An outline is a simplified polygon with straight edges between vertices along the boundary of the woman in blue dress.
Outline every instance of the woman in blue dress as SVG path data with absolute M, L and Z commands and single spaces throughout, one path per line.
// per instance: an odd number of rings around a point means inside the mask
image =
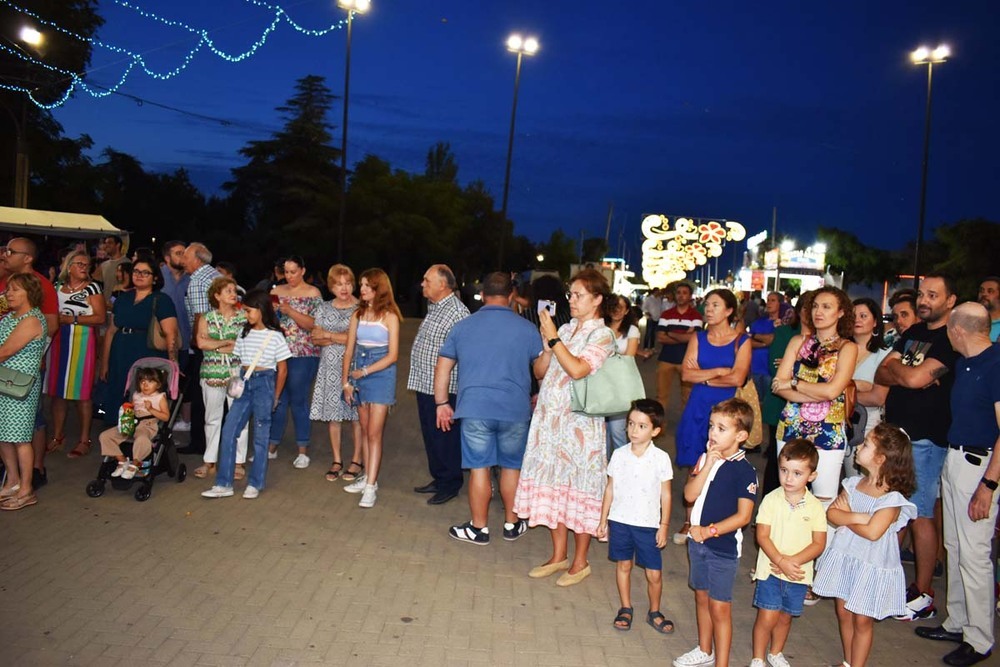
M 676 432 L 676 464 L 681 467 L 692 467 L 706 450 L 708 423 L 712 406 L 735 395 L 736 388 L 744 384 L 750 371 L 751 353 L 750 338 L 744 332 L 735 330 L 733 326 L 737 319 L 738 303 L 734 294 L 727 289 L 714 289 L 706 295 L 704 318 L 706 329 L 698 332 L 690 339 L 683 362 L 682 381 L 693 383 L 693 387 Z M 679 531 L 673 537 L 675 543 L 683 544 L 687 538 L 691 506 L 686 506 L 686 520 Z
M 179 331 L 174 304 L 168 296 L 160 293 L 155 282 L 160 278 L 159 269 L 144 257 L 133 264 L 132 272 L 133 290 L 124 292 L 117 298 L 112 308 L 112 320 L 105 337 L 100 376 L 108 381 L 110 399 L 105 402 L 104 422 L 110 426 L 117 423 L 119 410 L 123 400 L 127 375 L 130 368 L 138 359 L 145 357 L 169 358 L 176 362 Z M 156 316 L 166 338 L 168 351 L 157 350 L 146 345 L 149 328 L 155 302 Z

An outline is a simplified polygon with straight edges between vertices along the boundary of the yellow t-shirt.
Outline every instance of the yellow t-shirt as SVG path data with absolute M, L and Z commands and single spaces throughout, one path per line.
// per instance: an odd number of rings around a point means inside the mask
M 796 554 L 811 544 L 814 532 L 827 531 L 826 512 L 819 500 L 807 490 L 803 499 L 793 508 L 785 498 L 784 490 L 779 487 L 765 496 L 759 505 L 756 523 L 770 526 L 770 538 L 780 553 L 788 555 Z M 763 580 L 772 575 L 771 562 L 763 549 L 759 550 L 754 579 Z M 813 561 L 802 565 L 804 580 L 794 583 L 812 584 L 814 572 Z M 785 575 L 777 575 L 781 579 L 789 581 Z

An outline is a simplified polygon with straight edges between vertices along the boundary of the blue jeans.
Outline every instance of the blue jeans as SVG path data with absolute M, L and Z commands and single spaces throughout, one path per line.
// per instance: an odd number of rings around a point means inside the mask
M 606 424 L 607 458 L 609 461 L 614 450 L 619 448 L 628 444 L 628 438 L 626 428 L 627 418 L 627 414 L 606 418 Z
M 278 445 L 283 437 L 287 421 L 287 411 L 290 406 L 294 426 L 296 442 L 299 447 L 306 448 L 309 444 L 311 425 L 309 417 L 309 401 L 319 364 L 319 357 L 293 357 L 286 360 L 287 372 L 286 383 L 277 407 L 271 420 L 270 431 L 270 445 Z
M 275 391 L 276 372 L 272 370 L 261 370 L 254 372 L 246 383 L 242 396 L 234 400 L 225 419 L 220 440 L 216 481 L 217 486 L 232 487 L 235 467 L 237 439 L 248 423 L 251 413 L 254 417 L 253 444 L 254 457 L 247 484 L 260 490 L 264 488 L 268 462 L 268 432 L 271 425 Z

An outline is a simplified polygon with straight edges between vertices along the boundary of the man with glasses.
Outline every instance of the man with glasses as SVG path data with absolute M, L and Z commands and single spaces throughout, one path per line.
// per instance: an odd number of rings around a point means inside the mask
M 0 292 L 6 292 L 8 275 L 34 273 L 42 284 L 43 300 L 41 310 L 45 318 L 49 339 L 58 333 L 58 298 L 53 284 L 33 267 L 38 253 L 36 244 L 28 238 L 12 238 L 0 251 L 0 260 L 5 270 L 5 274 L 0 283 Z M 37 489 L 47 483 L 47 473 L 44 462 L 46 453 L 46 424 L 42 410 L 42 401 L 39 401 L 36 416 L 36 422 L 32 442 L 34 457 L 33 488 Z M 44 358 L 38 381 L 43 377 Z

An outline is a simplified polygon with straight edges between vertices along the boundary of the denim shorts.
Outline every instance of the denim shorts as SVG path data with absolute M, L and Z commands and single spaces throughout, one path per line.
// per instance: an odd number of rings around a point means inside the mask
M 370 403 L 374 404 L 395 405 L 396 381 L 396 373 L 397 365 L 394 363 L 389 367 L 362 377 L 352 381 L 356 389 L 357 401 L 362 404 Z M 357 370 L 365 368 L 384 358 L 388 353 L 388 347 L 365 347 L 356 345 L 352 367 Z
M 739 561 L 736 555 L 722 554 L 715 551 L 704 544 L 688 539 L 688 550 L 690 565 L 689 584 L 695 591 L 707 590 L 710 598 L 720 602 L 731 602 L 734 584 Z
M 502 468 L 519 470 L 522 464 L 530 422 L 514 422 L 486 419 L 461 418 L 460 425 L 462 468 L 471 469 L 478 469 L 498 466 Z
M 909 499 L 917 507 L 918 517 L 925 518 L 933 518 L 935 501 L 940 497 L 940 485 L 941 475 L 948 448 L 938 446 L 931 441 L 926 439 L 912 441 L 912 449 L 916 479 L 916 489 Z
M 609 559 L 616 562 L 621 561 L 630 561 L 635 557 L 636 564 L 648 570 L 662 570 L 662 559 L 660 550 L 656 545 L 656 528 L 634 526 L 614 521 L 609 521 Z
M 753 605 L 759 609 L 775 611 L 779 611 L 796 617 L 801 615 L 805 598 L 808 588 L 807 584 L 787 581 L 771 574 L 767 579 L 757 581 L 753 601 Z

